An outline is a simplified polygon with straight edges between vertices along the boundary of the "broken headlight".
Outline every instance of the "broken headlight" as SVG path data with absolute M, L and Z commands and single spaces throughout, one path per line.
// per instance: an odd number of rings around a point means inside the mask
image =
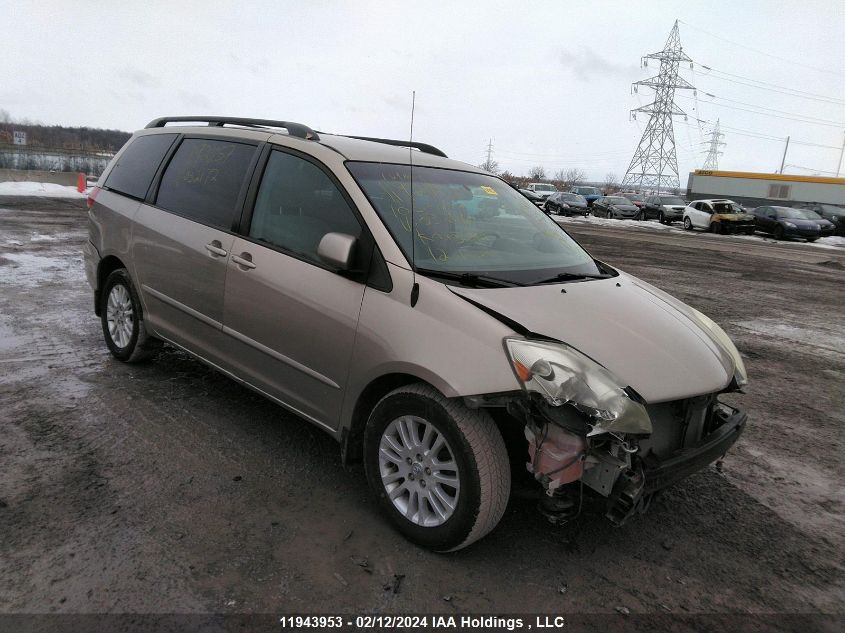
M 738 388 L 740 388 L 748 384 L 747 372 L 744 363 L 740 354 L 730 338 L 718 324 L 702 313 L 694 308 L 690 308 L 700 325 L 709 331 L 726 353 L 728 353 L 732 359 L 734 364 L 734 379 Z
M 648 434 L 652 431 L 651 420 L 643 405 L 629 397 L 620 381 L 608 370 L 575 349 L 564 344 L 513 338 L 505 338 L 505 344 L 512 366 L 521 385 L 526 392 L 539 394 L 551 406 L 560 406 L 568 403 L 589 417 L 590 430 L 588 436 L 606 432 Z

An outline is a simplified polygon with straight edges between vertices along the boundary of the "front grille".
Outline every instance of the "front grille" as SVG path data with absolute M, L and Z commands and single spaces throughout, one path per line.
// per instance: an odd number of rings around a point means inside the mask
M 713 408 L 716 402 L 715 394 L 645 406 L 652 421 L 652 435 L 646 440 L 640 440 L 641 456 L 652 454 L 659 459 L 665 459 L 682 449 L 695 445 L 712 432 L 718 422 L 713 415 Z

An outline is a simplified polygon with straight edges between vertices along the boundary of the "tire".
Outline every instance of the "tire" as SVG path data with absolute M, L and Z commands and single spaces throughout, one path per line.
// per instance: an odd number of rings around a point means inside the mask
M 690 218 L 686 216 L 683 220 L 683 225 L 685 230 L 690 231 L 694 230 L 693 229 L 692 223 Z
M 806 238 L 806 240 L 808 243 L 812 243 L 816 241 L 816 240 L 820 238 Z
M 613 215 L 611 211 L 607 211 L 606 215 L 606 219 L 613 219 Z
M 465 547 L 489 533 L 499 522 L 507 506 L 511 482 L 509 458 L 501 435 L 489 414 L 479 409 L 470 409 L 461 402 L 448 399 L 428 384 L 417 383 L 394 390 L 381 399 L 370 414 L 364 435 L 364 464 L 368 482 L 383 511 L 398 530 L 409 540 L 420 546 L 440 552 L 454 551 Z M 457 481 L 457 487 L 435 482 L 437 458 L 456 467 L 441 469 L 441 476 Z M 421 447 L 433 448 L 442 439 L 444 444 L 435 455 Z M 426 441 L 424 428 L 432 427 L 434 434 Z M 392 501 L 388 489 L 394 493 L 399 492 Z
M 773 232 L 773 237 L 777 240 L 781 240 L 785 239 L 785 234 L 784 230 L 782 226 L 778 225 L 779 226 L 776 226 Z
M 711 222 L 709 226 L 710 233 L 711 232 L 715 234 L 721 233 L 720 232 L 720 227 L 718 223 Z
M 667 224 L 664 213 L 661 210 L 658 217 L 660 225 L 661 224 Z
M 147 333 L 139 299 L 126 269 L 122 268 L 112 272 L 107 278 L 100 295 L 101 322 L 106 345 L 113 356 L 122 362 L 133 363 L 145 360 L 154 355 L 161 347 L 162 343 Z

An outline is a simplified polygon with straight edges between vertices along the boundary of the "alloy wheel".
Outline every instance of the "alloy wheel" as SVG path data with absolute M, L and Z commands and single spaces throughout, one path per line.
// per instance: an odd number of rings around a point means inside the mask
M 134 312 L 130 295 L 126 287 L 119 283 L 112 287 L 107 300 L 107 320 L 109 336 L 117 347 L 124 348 L 128 345 L 132 337 L 135 325 L 134 320 Z
M 454 452 L 443 434 L 430 422 L 417 416 L 405 415 L 394 420 L 387 426 L 382 434 L 379 447 L 379 471 L 384 489 L 393 505 L 409 522 L 425 527 L 436 527 L 446 522 L 454 514 L 460 492 L 460 477 Z

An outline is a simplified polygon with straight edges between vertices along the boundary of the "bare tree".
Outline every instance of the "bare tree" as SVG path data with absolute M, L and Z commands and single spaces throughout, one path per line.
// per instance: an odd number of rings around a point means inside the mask
M 497 174 L 499 169 L 499 162 L 491 158 L 478 165 L 478 167 L 491 173 Z
M 543 181 L 546 177 L 546 173 L 544 167 L 540 165 L 538 165 L 531 168 L 529 172 L 529 177 L 534 180 L 539 181 Z
M 586 175 L 584 171 L 577 168 L 570 168 L 565 171 L 561 170 L 558 174 L 558 176 L 564 189 L 568 189 L 578 184 L 586 178 Z
M 606 174 L 604 182 L 604 189 L 606 194 L 612 193 L 618 190 L 619 186 L 618 176 L 614 173 L 610 172 Z

